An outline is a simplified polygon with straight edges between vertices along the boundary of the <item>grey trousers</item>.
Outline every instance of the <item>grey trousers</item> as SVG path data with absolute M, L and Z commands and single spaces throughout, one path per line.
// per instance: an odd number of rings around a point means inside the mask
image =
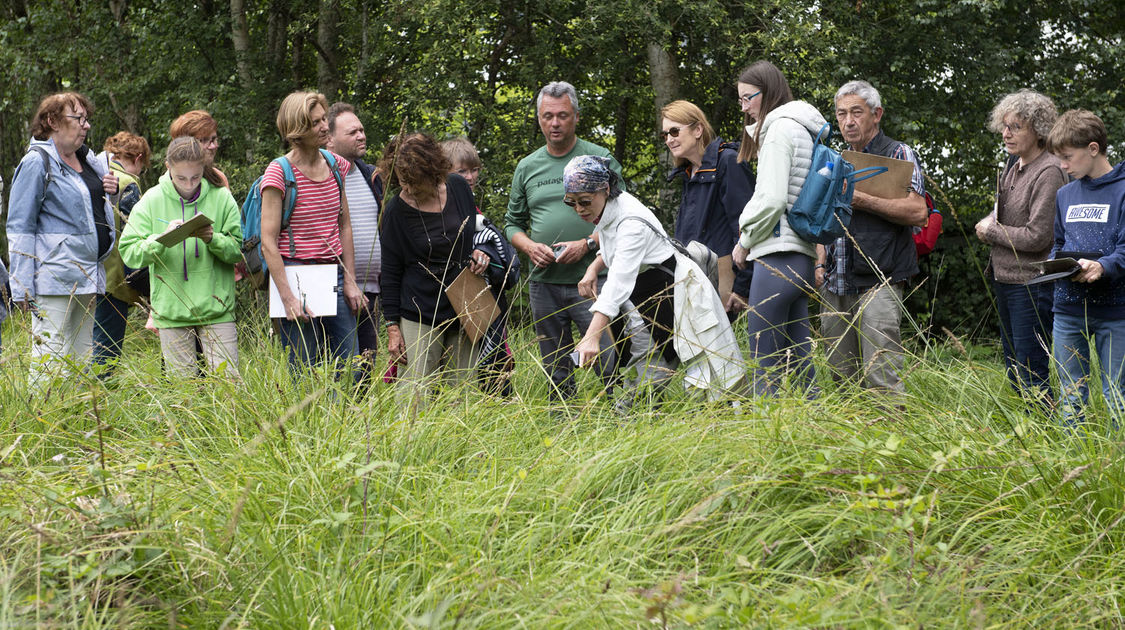
M 901 322 L 903 310 L 903 289 L 901 285 L 881 284 L 860 294 L 839 296 L 822 287 L 820 292 L 824 305 L 820 316 L 821 335 L 828 346 L 828 361 L 835 371 L 835 378 L 859 381 L 867 388 L 893 394 L 903 394 L 905 390 L 901 378 L 904 362 L 904 350 L 901 344 Z
M 781 252 L 764 256 L 754 261 L 753 274 L 748 297 L 748 324 L 750 357 L 756 364 L 752 370 L 753 391 L 756 396 L 771 396 L 775 394 L 780 377 L 786 373 L 792 374 L 797 385 L 806 388 L 812 383 L 813 369 L 810 358 L 811 350 L 808 299 L 814 287 L 813 259 L 803 253 Z
M 570 324 L 577 325 L 579 338 L 586 333 L 593 315 L 589 310 L 592 300 L 580 296 L 576 285 L 551 284 L 532 281 L 529 285 L 530 301 L 539 348 L 544 367 L 552 381 L 551 399 L 570 398 L 576 391 L 573 373 L 575 366 L 569 355 L 573 352 L 575 341 Z M 598 358 L 595 369 L 607 386 L 611 386 L 616 364 L 616 354 L 608 334 L 603 334 L 601 341 L 602 351 Z

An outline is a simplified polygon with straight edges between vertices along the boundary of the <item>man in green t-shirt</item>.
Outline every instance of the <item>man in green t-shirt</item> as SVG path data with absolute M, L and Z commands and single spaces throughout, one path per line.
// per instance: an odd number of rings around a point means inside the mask
M 598 246 L 591 237 L 592 227 L 563 202 L 563 169 L 572 158 L 579 155 L 596 155 L 612 158 L 612 168 L 620 175 L 621 166 L 606 149 L 576 137 L 576 126 L 579 117 L 577 95 L 571 83 L 551 82 L 539 91 L 536 102 L 538 122 L 547 143 L 521 160 L 515 169 L 506 216 L 506 235 L 513 245 L 527 256 L 533 266 L 529 275 L 530 300 L 541 355 L 553 382 L 552 397 L 569 397 L 576 391 L 573 376 L 574 365 L 570 357 L 574 342 L 571 324 L 577 325 L 582 335 L 591 321 L 590 300 L 579 295 L 577 285 L 595 256 Z M 598 373 L 606 382 L 612 376 L 615 365 L 613 350 L 606 350 L 598 360 Z M 602 348 L 612 348 L 607 335 L 602 341 Z

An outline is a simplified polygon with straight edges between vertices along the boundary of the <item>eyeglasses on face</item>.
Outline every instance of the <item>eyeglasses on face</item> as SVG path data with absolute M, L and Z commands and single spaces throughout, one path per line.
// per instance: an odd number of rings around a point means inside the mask
M 82 115 L 75 115 L 69 114 L 64 117 L 77 121 L 79 126 L 84 126 L 89 124 L 90 120 L 88 116 Z
M 1005 122 L 1002 126 L 1002 130 L 1008 132 L 1015 134 L 1020 132 L 1023 127 L 1018 123 L 1013 123 L 1009 124 Z
M 682 130 L 686 128 L 689 128 L 695 124 L 695 122 L 684 127 L 677 126 L 671 127 L 669 129 L 660 131 L 659 136 L 662 141 L 666 141 L 667 137 L 677 138 Z
M 592 199 L 579 199 L 577 200 L 568 198 L 564 198 L 563 203 L 572 208 L 576 206 L 580 206 L 586 208 L 592 205 L 593 201 Z
M 750 95 L 739 95 L 739 101 L 745 105 L 749 105 L 752 100 L 757 96 L 761 94 L 761 90 L 760 90 Z

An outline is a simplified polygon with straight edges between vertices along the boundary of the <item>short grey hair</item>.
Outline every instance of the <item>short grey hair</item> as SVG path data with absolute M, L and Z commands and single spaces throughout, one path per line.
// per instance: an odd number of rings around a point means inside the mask
M 843 85 L 835 94 L 835 103 L 838 104 L 839 99 L 848 95 L 856 95 L 863 99 L 872 111 L 882 108 L 880 95 L 877 89 L 872 86 L 869 82 L 861 80 L 853 80 Z
M 549 83 L 540 90 L 536 99 L 536 111 L 538 112 L 542 100 L 545 95 L 554 98 L 559 98 L 565 96 L 569 98 L 576 114 L 579 110 L 578 99 L 574 86 L 568 82 L 562 81 L 555 81 Z
M 1025 88 L 1013 93 L 1006 94 L 993 109 L 990 116 L 989 128 L 994 132 L 1002 133 L 1004 125 L 1004 119 L 1010 115 L 1014 115 L 1026 123 L 1030 123 L 1040 142 L 1043 147 L 1058 115 L 1057 109 L 1052 99 L 1041 93 Z

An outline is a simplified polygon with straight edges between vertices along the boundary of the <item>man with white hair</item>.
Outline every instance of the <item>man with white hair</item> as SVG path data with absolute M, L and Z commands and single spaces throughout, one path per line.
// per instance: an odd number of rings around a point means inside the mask
M 906 197 L 882 198 L 856 191 L 852 202 L 853 214 L 849 230 L 850 235 L 818 249 L 816 278 L 824 304 L 820 319 L 822 336 L 829 345 L 828 359 L 838 378 L 859 379 L 868 388 L 897 395 L 905 393 L 901 377 L 904 352 L 901 343 L 901 326 L 904 288 L 909 279 L 918 273 L 917 255 L 913 237 L 913 226 L 924 226 L 928 217 L 922 169 L 915 153 L 908 145 L 888 137 L 879 128 L 884 111 L 878 91 L 869 83 L 857 80 L 844 84 L 835 95 L 836 117 L 840 131 L 851 150 L 913 162 L 913 176 Z
M 539 91 L 536 101 L 537 119 L 547 143 L 521 160 L 515 169 L 505 221 L 505 233 L 511 244 L 527 256 L 533 266 L 529 275 L 530 302 L 541 355 L 553 385 L 551 398 L 569 398 L 575 391 L 573 372 L 575 366 L 570 357 L 574 343 L 572 324 L 577 325 L 581 333 L 587 329 L 592 318 L 589 299 L 579 295 L 578 284 L 597 252 L 598 244 L 591 236 L 592 226 L 564 203 L 563 170 L 574 156 L 593 155 L 611 158 L 611 168 L 620 175 L 621 166 L 606 149 L 577 137 L 576 126 L 579 119 L 578 99 L 574 88 L 569 82 L 551 82 Z M 598 372 L 608 382 L 614 369 L 614 353 L 606 350 L 599 359 Z M 611 347 L 607 337 L 601 347 Z

